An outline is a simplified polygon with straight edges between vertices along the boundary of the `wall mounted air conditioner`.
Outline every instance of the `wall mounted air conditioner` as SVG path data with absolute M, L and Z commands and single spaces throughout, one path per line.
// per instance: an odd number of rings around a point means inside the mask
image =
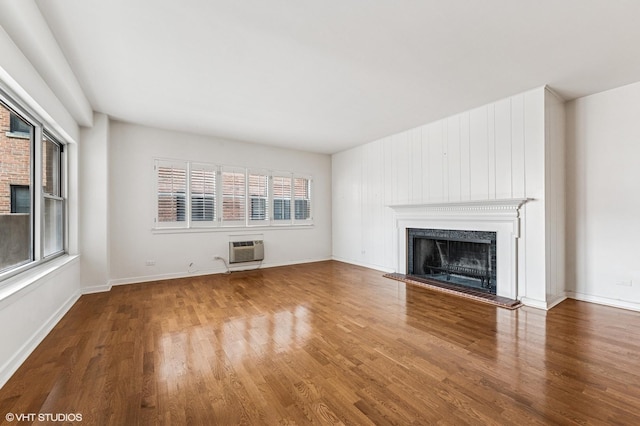
M 229 242 L 229 263 L 240 263 L 245 262 L 260 261 L 264 259 L 264 247 L 263 240 L 257 240 L 253 241 L 247 241 Z

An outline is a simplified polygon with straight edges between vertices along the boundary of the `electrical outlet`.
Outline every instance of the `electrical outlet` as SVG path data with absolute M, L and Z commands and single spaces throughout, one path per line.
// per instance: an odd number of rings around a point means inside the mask
M 155 260 L 147 260 L 146 262 L 146 266 L 155 266 L 156 262 Z

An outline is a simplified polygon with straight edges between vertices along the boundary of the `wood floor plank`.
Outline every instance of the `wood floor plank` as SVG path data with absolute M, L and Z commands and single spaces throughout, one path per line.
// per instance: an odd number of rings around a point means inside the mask
M 547 312 L 526 307 L 512 311 L 383 278 L 381 272 L 333 261 L 245 272 L 188 278 L 115 287 L 110 292 L 82 296 L 1 390 L 0 395 L 0 420 L 7 413 L 83 413 L 83 424 L 117 425 L 308 424 L 364 425 L 447 424 L 640 424 L 640 313 L 569 300 Z

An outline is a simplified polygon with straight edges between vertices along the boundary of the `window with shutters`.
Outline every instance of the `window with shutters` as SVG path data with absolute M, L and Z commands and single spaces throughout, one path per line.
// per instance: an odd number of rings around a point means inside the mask
M 166 161 L 158 160 L 156 163 L 157 189 L 157 206 L 156 227 L 187 227 L 187 207 L 186 203 L 187 191 L 187 162 L 181 161 Z
M 273 220 L 278 223 L 289 222 L 291 221 L 291 207 L 292 185 L 292 180 L 291 176 L 275 175 L 272 178 L 273 206 Z
M 182 160 L 155 159 L 157 207 L 155 217 L 155 229 L 162 229 L 268 226 L 273 225 L 312 225 L 312 182 L 311 177 L 295 176 L 291 173 L 265 170 L 255 170 Z
M 309 178 L 297 177 L 294 180 L 294 207 L 295 221 L 301 222 L 312 220 L 311 209 L 311 181 Z
M 210 226 L 216 223 L 217 219 L 216 208 L 216 185 L 217 169 L 215 166 L 200 164 L 191 164 L 190 169 L 190 188 L 191 210 L 191 219 L 194 226 L 202 225 L 205 226 Z
M 269 192 L 268 190 L 269 176 L 267 172 L 248 172 L 249 216 L 249 224 L 269 224 L 269 211 L 268 206 Z
M 221 175 L 222 195 L 222 221 L 223 225 L 241 225 L 245 224 L 246 182 L 246 172 L 244 169 L 223 167 Z

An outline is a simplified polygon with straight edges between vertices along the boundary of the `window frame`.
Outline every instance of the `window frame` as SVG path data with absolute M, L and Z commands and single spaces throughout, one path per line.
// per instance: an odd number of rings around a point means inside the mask
M 57 194 L 50 194 L 45 191 L 43 183 L 43 176 L 41 175 L 38 185 L 41 191 L 42 203 L 41 221 L 42 237 L 42 256 L 47 259 L 55 257 L 62 254 L 66 251 L 67 240 L 66 236 L 67 232 L 67 224 L 66 222 L 67 212 L 65 192 L 67 187 L 65 183 L 63 171 L 66 167 L 65 153 L 64 144 L 62 143 L 45 128 L 39 143 L 42 147 L 42 142 L 46 139 L 57 146 L 59 150 L 57 154 L 58 161 Z M 55 201 L 61 203 L 61 216 L 62 214 L 61 233 L 62 245 L 61 249 L 51 253 L 46 254 L 46 248 L 45 239 L 47 234 L 45 227 L 45 206 L 47 200 Z M 44 154 L 41 154 L 41 162 L 40 160 L 41 170 L 44 165 Z
M 29 192 L 31 205 L 30 212 L 30 235 L 29 244 L 30 258 L 17 264 L 6 267 L 0 271 L 0 287 L 4 286 L 9 278 L 13 277 L 68 253 L 69 246 L 68 223 L 69 212 L 68 195 L 68 162 L 66 146 L 69 142 L 57 134 L 26 105 L 0 87 L 0 105 L 9 111 L 10 117 L 14 115 L 32 127 L 31 132 L 7 132 L 6 137 L 20 139 L 29 139 L 29 153 L 30 157 L 29 172 L 30 179 Z M 45 192 L 42 185 L 43 165 L 43 141 L 46 136 L 60 147 L 59 166 L 57 172 L 59 191 L 57 198 L 62 204 L 61 209 L 61 232 L 62 246 L 61 250 L 45 255 Z

